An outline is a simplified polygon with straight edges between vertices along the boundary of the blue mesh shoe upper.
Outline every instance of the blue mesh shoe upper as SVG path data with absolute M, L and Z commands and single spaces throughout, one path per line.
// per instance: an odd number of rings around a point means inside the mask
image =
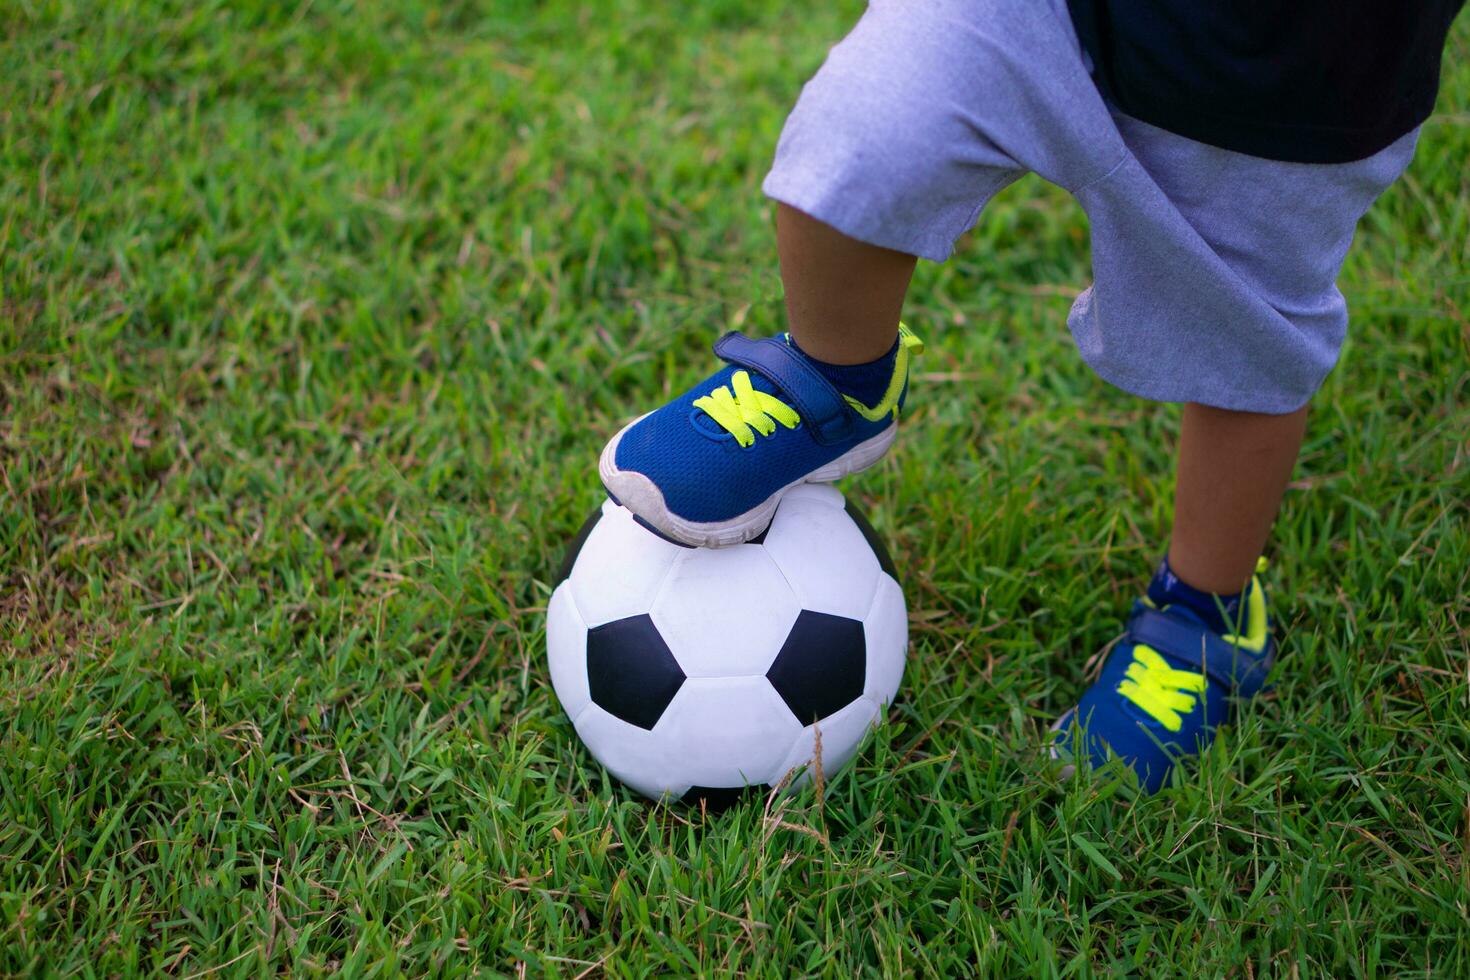
M 1093 766 L 1100 766 L 1112 755 L 1121 758 L 1137 775 L 1141 787 L 1152 793 L 1164 785 L 1173 766 L 1182 758 L 1203 752 L 1214 739 L 1216 727 L 1229 720 L 1232 700 L 1255 695 L 1264 684 L 1275 654 L 1259 580 L 1253 580 L 1250 601 L 1260 607 L 1248 635 L 1228 639 L 1209 629 L 1197 615 L 1179 605 L 1159 610 L 1141 601 L 1136 603 L 1124 638 L 1111 653 L 1099 678 L 1057 725 L 1054 746 L 1063 757 L 1087 756 Z
M 899 358 L 894 371 L 903 371 L 894 405 L 877 419 L 868 419 L 854 407 L 782 336 L 754 342 L 738 335 L 727 335 L 715 348 L 723 357 L 743 362 L 727 366 L 624 431 L 613 459 L 618 470 L 641 472 L 658 487 L 669 511 L 685 520 L 708 524 L 733 519 L 762 504 L 773 494 L 811 474 L 893 425 L 907 393 L 907 357 Z M 746 446 L 697 403 L 722 387 L 735 389 L 737 372 L 746 373 L 751 389 L 773 395 L 793 410 L 794 426 L 771 424 L 769 433 L 756 432 Z M 781 345 L 779 352 L 763 345 Z

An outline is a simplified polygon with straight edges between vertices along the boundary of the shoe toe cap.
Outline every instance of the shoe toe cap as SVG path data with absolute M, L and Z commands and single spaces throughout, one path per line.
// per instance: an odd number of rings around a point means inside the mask
M 1102 767 L 1110 758 L 1117 757 L 1136 774 L 1141 788 L 1151 793 L 1161 789 L 1180 758 L 1201 752 L 1211 740 L 1212 730 L 1203 724 L 1202 716 L 1185 718 L 1179 732 L 1170 731 L 1141 717 L 1112 686 L 1099 683 L 1085 693 L 1078 706 L 1062 716 L 1056 727 L 1058 734 L 1053 743 L 1053 758 L 1086 756 L 1092 768 Z M 1080 736 L 1082 744 L 1079 748 L 1074 741 Z

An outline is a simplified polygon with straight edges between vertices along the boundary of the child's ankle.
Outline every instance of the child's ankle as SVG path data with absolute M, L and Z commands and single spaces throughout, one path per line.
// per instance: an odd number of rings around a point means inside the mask
M 1245 589 L 1235 594 L 1222 595 L 1198 589 L 1180 579 L 1171 568 L 1166 554 L 1159 564 L 1146 592 L 1149 600 L 1156 606 L 1182 606 L 1195 614 L 1213 631 L 1221 634 L 1238 633 L 1245 616 Z
M 900 342 L 897 338 L 885 354 L 873 361 L 851 365 L 839 365 L 827 363 L 802 352 L 819 372 L 841 392 L 866 405 L 872 405 L 881 400 L 888 389 L 891 381 Z M 793 336 L 791 343 L 800 350 Z

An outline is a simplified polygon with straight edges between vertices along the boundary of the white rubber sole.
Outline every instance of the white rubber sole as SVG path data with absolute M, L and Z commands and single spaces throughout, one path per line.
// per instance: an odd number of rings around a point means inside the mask
M 871 467 L 886 454 L 896 437 L 896 422 L 810 474 L 783 487 L 754 508 L 727 521 L 705 523 L 690 521 L 670 512 L 658 487 L 645 474 L 619 469 L 615 463 L 617 448 L 622 437 L 641 417 L 619 431 L 605 447 L 599 461 L 599 474 L 606 488 L 624 507 L 674 541 L 693 547 L 725 547 L 747 542 L 769 527 L 781 498 L 788 490 L 805 483 L 829 483 Z

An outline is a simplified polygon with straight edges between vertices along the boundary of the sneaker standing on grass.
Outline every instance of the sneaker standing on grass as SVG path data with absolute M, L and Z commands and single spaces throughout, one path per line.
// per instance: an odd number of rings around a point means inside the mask
M 684 395 L 627 426 L 605 448 L 599 470 L 610 494 L 658 534 L 695 546 L 735 545 L 763 531 L 783 491 L 803 482 L 834 480 L 877 463 L 893 441 L 918 340 L 898 320 L 917 256 L 943 262 L 991 196 L 1029 171 L 1073 193 L 1090 219 L 1095 282 L 1077 298 L 1067 321 L 1082 357 L 1107 381 L 1144 399 L 1183 403 L 1173 530 L 1159 567 L 1098 679 L 1057 723 L 1053 755 L 1099 763 L 1119 755 L 1150 791 L 1162 786 L 1178 759 L 1203 751 L 1236 702 L 1261 690 L 1275 653 L 1258 564 L 1300 447 L 1308 402 L 1338 358 L 1348 319 L 1336 280 L 1359 218 L 1411 161 L 1418 129 L 1433 107 L 1445 37 L 1462 0 L 1268 0 L 1250 5 L 1212 0 L 874 0 L 809 83 L 784 127 L 764 191 L 778 202 L 777 236 L 790 333 L 761 341 L 727 334 L 714 349 L 729 365 Z

